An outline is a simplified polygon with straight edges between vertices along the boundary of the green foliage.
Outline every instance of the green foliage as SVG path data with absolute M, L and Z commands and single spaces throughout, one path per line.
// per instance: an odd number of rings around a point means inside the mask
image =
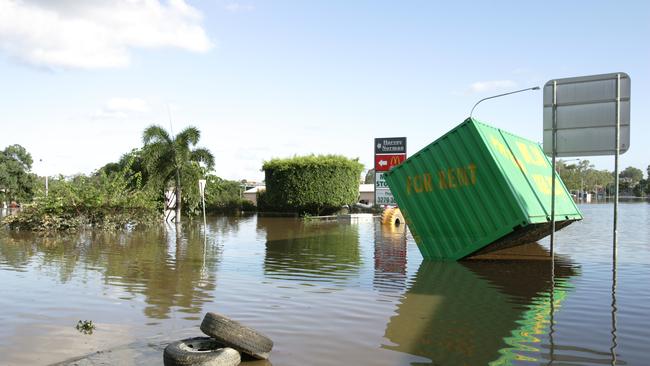
M 632 194 L 637 196 L 641 196 L 644 190 L 643 183 L 643 173 L 640 169 L 632 167 L 628 167 L 619 173 L 619 188 L 623 195 L 628 195 Z
M 568 164 L 562 160 L 557 161 L 557 169 L 564 183 L 570 191 L 579 191 L 583 190 L 588 191 L 596 191 L 608 187 L 613 184 L 614 180 L 612 173 L 606 170 L 596 170 L 589 160 L 581 160 L 576 164 Z
M 76 329 L 81 333 L 89 335 L 94 333 L 93 332 L 96 328 L 92 320 L 79 320 L 76 326 Z
M 158 220 L 162 208 L 156 200 L 156 192 L 141 186 L 141 178 L 138 174 L 132 175 L 128 164 L 120 174 L 107 175 L 103 172 L 91 177 L 81 175 L 68 179 L 61 177 L 51 180 L 48 196 L 40 196 L 31 204 L 23 208 L 18 214 L 8 216 L 2 221 L 12 229 L 49 231 L 66 230 L 73 230 L 85 225 L 107 229 L 115 229 L 127 226 L 146 225 Z
M 375 169 L 369 169 L 366 174 L 364 179 L 364 183 L 367 184 L 374 184 L 375 182 Z
M 198 148 L 192 149 L 198 142 L 200 138 L 200 131 L 194 127 L 188 127 L 172 138 L 162 127 L 153 125 L 143 131 L 143 161 L 149 176 L 150 185 L 154 186 L 163 194 L 166 188 L 173 182 L 176 192 L 177 219 L 180 220 L 183 203 L 187 203 L 186 211 L 190 213 L 195 212 L 199 205 L 196 199 L 198 195 L 191 192 L 198 193 L 198 179 L 202 167 L 209 171 L 214 167 L 214 158 L 210 151 L 204 148 Z M 192 196 L 188 199 L 184 199 L 182 187 L 186 187 Z
M 285 159 L 274 159 L 264 163 L 263 168 L 265 172 L 266 192 L 260 195 L 259 208 L 268 211 L 307 213 L 314 215 L 328 214 L 334 212 L 344 205 L 356 203 L 358 196 L 359 178 L 364 166 L 356 159 L 352 160 L 342 156 L 332 155 L 318 156 L 310 155 Z
M 246 209 L 250 210 L 250 202 L 241 200 L 242 188 L 239 182 L 226 180 L 210 174 L 207 178 L 206 189 L 206 210 L 214 212 L 231 212 L 246 208 Z
M 33 162 L 30 154 L 20 145 L 17 144 L 6 147 L 3 151 L 0 151 L 0 201 L 7 201 L 28 202 L 32 200 L 36 183 L 36 176 L 30 172 L 31 166 Z
M 132 149 L 129 153 L 123 154 L 118 162 L 112 162 L 105 165 L 97 171 L 94 175 L 97 176 L 104 173 L 110 176 L 114 174 L 125 174 L 127 178 L 138 176 L 140 177 L 136 180 L 130 180 L 131 188 L 136 188 L 136 183 L 143 186 L 148 184 L 148 172 L 146 168 L 142 149 Z
M 642 170 L 639 169 L 634 167 L 628 167 L 619 173 L 619 177 L 623 179 L 628 179 L 632 185 L 634 185 L 638 183 L 642 178 L 643 180 L 643 174 Z

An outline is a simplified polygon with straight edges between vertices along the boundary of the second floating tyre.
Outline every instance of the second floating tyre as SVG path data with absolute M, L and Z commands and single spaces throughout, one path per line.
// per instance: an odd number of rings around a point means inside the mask
M 165 366 L 236 366 L 240 364 L 241 360 L 239 352 L 232 348 L 225 347 L 212 338 L 206 337 L 195 337 L 174 342 L 170 344 L 165 348 L 163 357 Z
M 251 328 L 245 326 L 220 314 L 209 312 L 205 316 L 200 327 L 203 333 L 227 346 L 259 359 L 268 359 L 270 351 L 272 350 L 273 344 L 271 339 Z

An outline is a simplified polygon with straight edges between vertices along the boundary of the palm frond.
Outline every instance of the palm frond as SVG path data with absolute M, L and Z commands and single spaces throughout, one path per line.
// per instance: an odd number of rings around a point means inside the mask
M 172 141 L 169 135 L 165 129 L 158 125 L 151 125 L 144 130 L 142 139 L 144 144 L 146 145 L 157 142 L 161 142 L 171 144 Z
M 201 132 L 195 127 L 191 126 L 186 128 L 178 134 L 176 135 L 175 140 L 177 146 L 180 147 L 189 148 L 189 146 L 193 146 L 197 144 L 200 138 Z
M 191 152 L 190 156 L 190 160 L 198 162 L 205 164 L 206 168 L 209 170 L 213 169 L 215 163 L 215 159 L 212 153 L 208 149 L 204 148 L 197 148 Z

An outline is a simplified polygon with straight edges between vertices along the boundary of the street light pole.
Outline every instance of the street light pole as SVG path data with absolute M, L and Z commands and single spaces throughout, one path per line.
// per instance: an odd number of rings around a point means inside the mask
M 475 103 L 475 104 L 472 108 L 470 114 L 470 118 L 472 118 L 473 112 L 477 105 L 482 102 L 486 100 L 496 98 L 513 94 L 531 90 L 540 90 L 540 86 L 533 86 L 535 87 L 531 87 L 514 91 L 500 94 L 484 98 Z
M 48 177 L 47 173 L 44 173 L 45 177 L 45 195 L 47 198 L 48 194 Z M 39 159 L 39 162 L 42 163 L 43 163 L 43 159 Z

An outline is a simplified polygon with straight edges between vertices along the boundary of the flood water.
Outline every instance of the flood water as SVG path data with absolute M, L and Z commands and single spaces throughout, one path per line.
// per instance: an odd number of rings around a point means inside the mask
M 202 334 L 198 327 L 205 312 L 212 311 L 227 315 L 268 335 L 276 343 L 269 361 L 245 362 L 249 365 L 594 365 L 600 364 L 647 365 L 650 334 L 650 203 L 621 203 L 620 208 L 620 239 L 615 273 L 612 263 L 611 224 L 612 204 L 580 205 L 586 219 L 557 233 L 556 263 L 547 260 L 548 239 L 513 251 L 508 259 L 445 263 L 424 261 L 408 231 L 383 227 L 377 222 L 306 222 L 291 218 L 256 217 L 209 217 L 206 237 L 200 222 L 185 224 L 181 231 L 165 226 L 151 230 L 126 233 L 86 232 L 46 237 L 0 229 L 0 365 L 79 364 L 162 365 L 162 350 L 169 341 Z M 93 335 L 83 335 L 74 328 L 78 320 L 91 320 L 97 325 Z

